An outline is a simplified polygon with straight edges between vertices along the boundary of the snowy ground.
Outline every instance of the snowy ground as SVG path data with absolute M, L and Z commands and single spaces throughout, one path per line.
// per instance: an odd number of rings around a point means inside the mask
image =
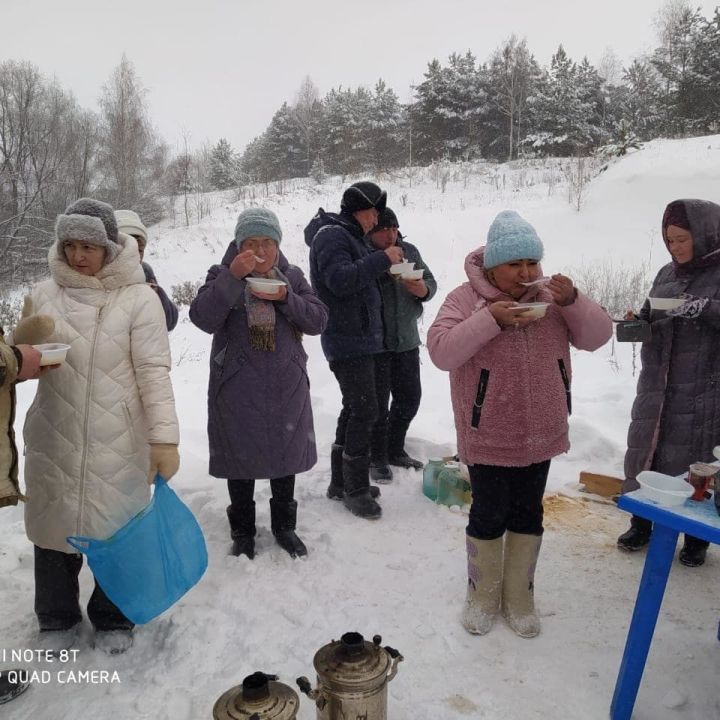
M 0 718 L 47 720 L 58 718 L 184 720 L 210 718 L 216 697 L 256 669 L 276 673 L 290 685 L 298 675 L 313 676 L 312 659 L 316 649 L 350 629 L 369 637 L 377 633 L 406 656 L 389 688 L 389 716 L 395 720 L 448 718 L 597 720 L 606 719 L 644 557 L 620 554 L 613 545 L 628 519 L 611 505 L 578 493 L 577 476 L 582 468 L 619 474 L 634 385 L 630 347 L 609 344 L 594 354 L 574 353 L 574 412 L 571 422 L 571 452 L 553 462 L 546 505 L 547 527 L 536 580 L 536 597 L 544 632 L 534 640 L 519 639 L 500 621 L 485 638 L 466 635 L 457 618 L 465 591 L 464 512 L 432 504 L 421 493 L 421 474 L 397 470 L 395 483 L 383 489 L 383 519 L 375 523 L 360 520 L 324 497 L 339 393 L 315 338 L 306 339 L 320 461 L 315 469 L 298 479 L 299 532 L 311 551 L 306 560 L 293 561 L 276 546 L 269 530 L 268 483 L 258 483 L 258 553 L 254 561 L 228 556 L 225 484 L 207 475 L 205 400 L 209 338 L 189 323 L 186 308 L 172 337 L 174 382 L 182 431 L 182 469 L 172 484 L 197 515 L 209 542 L 210 566 L 201 583 L 160 619 L 137 629 L 133 650 L 114 660 L 91 649 L 91 629 L 86 625 L 74 670 L 118 670 L 120 684 L 60 684 L 57 664 L 35 663 L 35 669 L 49 671 L 51 679 L 0 710 Z M 651 264 L 653 273 L 666 261 L 658 230 L 664 204 L 677 197 L 715 198 L 720 176 L 720 136 L 655 143 L 606 169 L 592 184 L 580 214 L 569 205 L 559 170 L 529 166 L 476 166 L 472 172 L 455 170 L 442 194 L 429 171 L 417 171 L 411 185 L 407 177 L 380 178 L 409 240 L 418 245 L 441 287 L 424 314 L 423 337 L 445 295 L 463 280 L 462 263 L 467 251 L 481 244 L 490 221 L 500 209 L 515 208 L 536 226 L 546 245 L 546 274 L 609 257 Z M 715 636 L 720 610 L 717 594 L 720 565 L 718 551 L 711 549 L 705 567 L 693 571 L 675 563 L 636 707 L 635 720 L 706 720 L 720 717 L 720 647 Z M 206 268 L 222 256 L 242 204 L 215 194 L 210 215 L 188 228 L 164 224 L 151 230 L 149 259 L 166 289 L 181 281 L 202 279 Z M 0 669 L 3 649 L 33 648 L 36 626 L 32 608 L 32 548 L 24 534 L 21 508 L 0 511 L 0 609 Z M 433 367 L 422 348 L 423 404 L 410 432 L 408 450 L 423 458 L 455 452 L 447 375 Z M 284 227 L 283 250 L 291 261 L 307 269 L 307 250 L 300 231 L 319 205 L 336 210 L 343 185 L 337 177 L 318 187 L 310 181 L 287 182 L 285 193 L 257 199 L 278 212 Z M 33 386 L 20 386 L 18 428 L 32 399 Z M 303 696 L 299 719 L 315 718 L 315 707 Z M 85 602 L 92 579 L 86 570 L 80 579 Z

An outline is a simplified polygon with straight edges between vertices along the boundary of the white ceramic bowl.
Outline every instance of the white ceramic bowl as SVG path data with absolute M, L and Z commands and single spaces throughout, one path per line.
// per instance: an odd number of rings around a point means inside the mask
M 522 303 L 514 305 L 511 309 L 525 308 L 524 312 L 518 314 L 524 317 L 539 319 L 543 317 L 546 313 L 547 307 L 551 304 L 546 302 L 539 302 L 535 303 Z
M 245 279 L 253 290 L 270 295 L 275 295 L 279 293 L 279 288 L 285 285 L 285 281 L 269 278 L 262 278 L 246 277 Z
M 423 278 L 424 270 L 422 269 L 417 269 L 415 270 L 411 270 L 402 274 L 401 278 L 405 280 L 419 280 Z
M 643 471 L 638 474 L 636 479 L 647 496 L 660 505 L 669 507 L 682 505 L 694 492 L 694 488 L 682 478 L 675 477 L 653 471 Z
M 684 304 L 685 300 L 678 298 L 670 298 L 648 297 L 649 302 L 652 309 L 665 311 L 677 308 Z
M 45 344 L 41 344 L 32 346 L 41 352 L 41 356 L 40 365 L 42 366 L 62 364 L 66 358 L 67 352 L 70 348 L 70 345 L 59 343 L 49 343 Z
M 415 262 L 403 262 L 401 263 L 393 264 L 390 268 L 390 273 L 395 274 L 402 275 L 413 270 L 415 265 Z

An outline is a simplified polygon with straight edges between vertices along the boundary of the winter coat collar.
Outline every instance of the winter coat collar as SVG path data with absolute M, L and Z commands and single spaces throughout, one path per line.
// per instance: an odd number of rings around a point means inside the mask
M 102 290 L 108 291 L 131 285 L 145 283 L 145 275 L 141 264 L 136 242 L 124 233 L 118 233 L 118 243 L 121 247 L 121 251 L 114 260 L 104 265 L 95 276 L 86 276 L 74 270 L 63 260 L 59 257 L 56 244 L 51 245 L 48 255 L 49 268 L 51 276 L 55 283 L 62 287 Z
M 364 235 L 361 225 L 355 219 L 352 214 L 341 212 L 341 214 L 325 212 L 323 208 L 319 208 L 317 213 L 308 224 L 304 230 L 305 243 L 310 247 L 315 236 L 320 229 L 326 226 L 335 225 L 341 227 L 354 236 L 361 239 Z

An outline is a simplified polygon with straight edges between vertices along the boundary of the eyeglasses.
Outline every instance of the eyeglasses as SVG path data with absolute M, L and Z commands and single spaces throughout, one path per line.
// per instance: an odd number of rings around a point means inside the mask
M 250 237 L 252 238 L 247 238 L 242 241 L 241 246 L 244 249 L 261 249 L 268 250 L 273 248 L 277 245 L 273 239 L 266 237 L 261 238 L 259 237 Z

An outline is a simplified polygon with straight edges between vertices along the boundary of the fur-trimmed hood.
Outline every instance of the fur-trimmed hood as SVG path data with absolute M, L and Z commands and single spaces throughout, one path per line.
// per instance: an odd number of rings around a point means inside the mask
M 141 265 L 137 244 L 134 239 L 123 233 L 118 233 L 118 244 L 120 251 L 112 261 L 108 262 L 93 276 L 83 275 L 70 267 L 64 257 L 59 255 L 61 251 L 60 239 L 52 246 L 48 254 L 48 260 L 51 277 L 60 286 L 70 288 L 84 288 L 104 290 L 112 290 L 129 285 L 145 283 L 145 275 Z M 88 218 L 99 222 L 98 218 Z

